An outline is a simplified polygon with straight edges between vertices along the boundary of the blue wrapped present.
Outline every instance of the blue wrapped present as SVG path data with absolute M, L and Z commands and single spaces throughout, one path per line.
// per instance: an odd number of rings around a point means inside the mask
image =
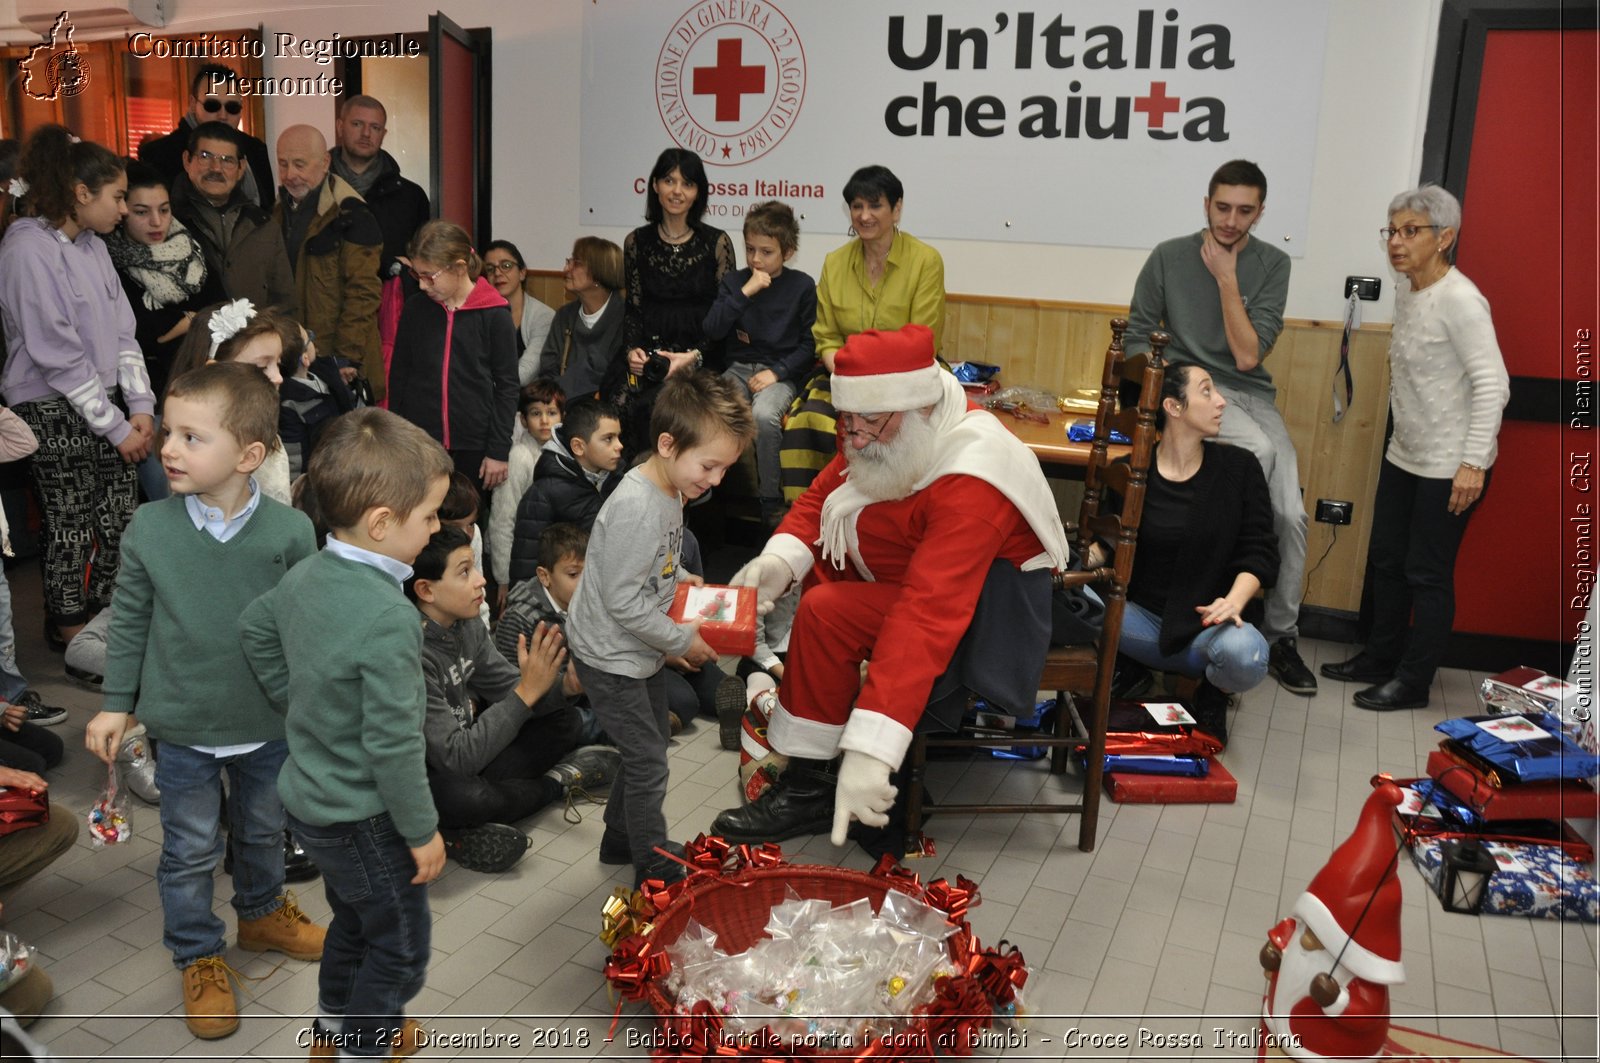
M 1558 847 L 1508 842 L 1484 842 L 1498 864 L 1481 910 L 1483 914 L 1503 914 L 1600 923 L 1600 888 L 1591 872 Z M 1412 859 L 1436 894 L 1443 873 L 1439 839 L 1418 838 L 1411 850 Z
M 1093 442 L 1095 422 L 1090 420 L 1078 420 L 1069 425 L 1067 433 L 1070 442 Z M 1125 434 L 1113 428 L 1110 435 L 1110 443 L 1127 445 L 1131 441 Z
M 1206 756 L 1105 754 L 1103 770 L 1107 773 L 1127 773 L 1192 777 L 1203 777 L 1209 774 L 1211 760 Z
M 1587 779 L 1600 773 L 1600 757 L 1585 750 L 1564 733 L 1561 721 L 1551 714 L 1529 712 L 1520 714 L 1475 716 L 1446 719 L 1434 728 L 1455 740 L 1499 770 L 1522 782 L 1559 779 Z
M 951 366 L 951 371 L 958 381 L 964 384 L 974 384 L 986 382 L 998 374 L 1000 370 L 1000 366 L 970 361 L 957 362 Z

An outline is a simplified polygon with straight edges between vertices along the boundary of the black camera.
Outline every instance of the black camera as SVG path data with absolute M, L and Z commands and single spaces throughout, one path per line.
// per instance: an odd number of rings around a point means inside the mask
M 667 377 L 671 367 L 669 359 L 658 351 L 653 350 L 646 353 L 644 364 L 640 375 L 644 382 L 652 384 L 662 383 Z

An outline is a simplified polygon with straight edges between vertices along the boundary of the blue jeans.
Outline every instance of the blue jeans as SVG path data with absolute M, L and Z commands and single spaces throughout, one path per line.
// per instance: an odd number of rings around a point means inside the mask
M 1125 606 L 1119 651 L 1149 668 L 1191 676 L 1203 676 L 1220 690 L 1239 694 L 1258 685 L 1267 675 L 1269 646 L 1262 634 L 1252 625 L 1219 624 L 1204 629 L 1175 654 L 1165 655 L 1160 650 L 1160 617 L 1129 600 Z
M 321 826 L 289 817 L 292 833 L 320 870 L 332 912 L 319 973 L 319 1012 L 323 1018 L 342 1021 L 342 1029 L 323 1031 L 339 1035 L 340 1052 L 357 1056 L 391 1056 L 393 1031 L 403 1023 L 405 1006 L 424 986 L 430 953 L 432 919 L 426 886 L 410 884 L 417 867 L 410 849 L 387 813 L 366 820 Z
M 724 373 L 723 377 L 737 382 L 750 400 L 756 427 L 756 452 L 758 476 L 758 496 L 765 509 L 777 510 L 782 500 L 780 455 L 783 420 L 797 393 L 797 384 L 789 380 L 780 380 L 757 393 L 750 392 L 749 378 L 770 367 L 749 363 L 733 363 Z
M 0 569 L 0 700 L 10 704 L 27 689 L 27 683 L 18 670 L 11 599 L 8 583 Z
M 249 753 L 221 758 L 171 741 L 161 741 L 154 780 L 161 793 L 160 820 L 164 835 L 156 879 L 164 913 L 164 941 L 180 970 L 199 959 L 224 953 L 224 924 L 212 911 L 214 871 L 223 849 L 220 819 L 223 772 L 228 774 L 227 812 L 234 854 L 232 904 L 240 920 L 257 919 L 281 908 L 284 889 L 283 833 L 286 816 L 275 783 L 288 751 L 284 740 L 274 740 Z

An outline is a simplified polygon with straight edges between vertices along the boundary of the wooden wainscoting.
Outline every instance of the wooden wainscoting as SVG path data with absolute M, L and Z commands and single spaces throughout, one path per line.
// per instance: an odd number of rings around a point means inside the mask
M 1382 455 L 1388 392 L 1388 325 L 1365 325 L 1352 337 L 1350 359 L 1357 393 L 1341 421 L 1333 422 L 1333 385 L 1338 366 L 1342 328 L 1339 322 L 1289 319 L 1267 363 L 1279 390 L 1277 400 L 1295 445 L 1308 514 L 1313 514 L 1319 497 L 1353 502 L 1353 522 L 1346 527 L 1308 522 L 1307 571 L 1311 573 L 1303 604 L 1351 614 L 1359 611 L 1373 498 Z M 999 365 L 1003 384 L 1036 386 L 1056 393 L 1097 385 L 1112 319 L 1128 313 L 1124 306 L 953 294 L 948 296 L 944 355 L 950 362 L 969 360 Z M 526 290 L 554 308 L 566 301 L 560 271 L 530 270 Z
M 1320 497 L 1354 502 L 1353 524 L 1340 528 L 1311 521 L 1308 526 L 1307 571 L 1311 573 L 1304 604 L 1354 614 L 1359 610 L 1372 508 L 1387 416 L 1389 326 L 1365 326 L 1352 337 L 1350 359 L 1357 393 L 1341 421 L 1332 422 L 1332 393 L 1342 332 L 1340 323 L 1290 319 L 1267 362 L 1278 388 L 1277 402 L 1295 445 L 1309 515 Z M 948 295 L 944 355 L 950 362 L 970 360 L 999 365 L 1003 384 L 1036 386 L 1057 393 L 1097 384 L 1112 318 L 1126 315 L 1127 307 L 952 294 Z

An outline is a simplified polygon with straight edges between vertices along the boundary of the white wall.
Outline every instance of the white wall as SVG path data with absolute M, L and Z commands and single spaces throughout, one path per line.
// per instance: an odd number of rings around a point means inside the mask
M 628 135 L 621 129 L 580 130 L 578 94 L 582 64 L 605 62 L 583 50 L 583 0 L 388 0 L 383 5 L 314 3 L 309 0 L 168 0 L 168 31 L 186 33 L 263 26 L 268 39 L 277 31 L 319 37 L 425 31 L 428 14 L 439 9 L 463 27 L 493 27 L 495 235 L 517 242 L 533 267 L 556 268 L 576 235 L 588 230 L 621 241 L 625 229 L 583 229 L 578 222 L 578 137 Z M 1342 280 L 1348 273 L 1384 277 L 1384 298 L 1364 308 L 1369 322 L 1390 319 L 1392 280 L 1375 236 L 1390 198 L 1416 181 L 1440 0 L 1338 0 L 1329 13 L 1325 82 L 1318 110 L 1307 100 L 1308 120 L 1320 120 L 1308 248 L 1295 265 L 1287 313 L 1297 318 L 1334 319 L 1342 313 Z M 949 290 L 962 293 L 1125 304 L 1144 256 L 1142 252 L 1100 248 L 941 240 Z M 280 98 L 266 103 L 269 134 L 299 121 L 316 124 L 332 135 L 330 101 Z M 306 76 L 331 71 L 308 60 L 273 57 L 264 62 L 267 76 Z M 815 274 L 833 241 L 804 242 L 795 265 Z M 15 42 L 29 38 L 14 22 L 14 0 L 0 0 L 0 38 Z M 1204 187 L 1172 189 L 1172 195 L 1193 201 L 1198 229 Z M 1034 203 L 1034 210 L 1093 210 L 1093 203 Z M 826 55 L 811 55 L 813 77 L 829 76 Z M 842 172 L 862 163 L 842 147 L 838 164 Z M 639 147 L 643 169 L 659 148 L 654 140 Z M 914 190 L 907 198 L 906 226 L 916 231 Z M 406 116 L 391 106 L 390 127 L 400 127 Z M 409 176 L 426 183 L 426 170 L 417 166 Z M 904 174 L 909 189 L 928 178 Z

